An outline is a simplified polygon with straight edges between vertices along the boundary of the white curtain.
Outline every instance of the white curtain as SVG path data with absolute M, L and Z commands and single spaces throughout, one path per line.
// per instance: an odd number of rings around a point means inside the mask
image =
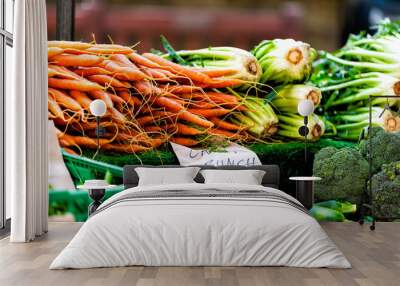
M 13 93 L 6 98 L 6 187 L 11 189 L 11 231 L 10 242 L 28 242 L 48 231 L 48 188 L 47 145 L 47 32 L 45 0 L 16 0 L 15 4 L 14 33 L 14 51 Z

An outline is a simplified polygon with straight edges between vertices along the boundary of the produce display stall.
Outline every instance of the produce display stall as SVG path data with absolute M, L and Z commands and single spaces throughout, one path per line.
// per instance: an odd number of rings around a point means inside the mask
M 194 50 L 175 50 L 165 37 L 161 36 L 164 51 L 153 50 L 142 54 L 129 47 L 120 45 L 61 41 L 51 41 L 48 48 L 49 66 L 49 119 L 54 121 L 60 146 L 64 148 L 67 166 L 75 181 L 96 177 L 119 184 L 121 166 L 128 164 L 176 164 L 177 160 L 167 144 L 172 142 L 189 147 L 206 149 L 210 151 L 222 151 L 232 141 L 254 150 L 264 164 L 273 163 L 282 165 L 282 189 L 290 193 L 294 190 L 288 181 L 289 176 L 314 174 L 323 178 L 316 186 L 316 196 L 319 201 L 318 212 L 337 212 L 343 215 L 322 216 L 311 210 L 316 217 L 342 221 L 352 216 L 363 200 L 362 194 L 368 180 L 367 162 L 358 141 L 366 134 L 368 123 L 368 100 L 370 96 L 388 94 L 400 96 L 400 23 L 384 20 L 374 35 L 360 34 L 351 36 L 344 47 L 333 53 L 313 49 L 309 44 L 291 39 L 264 40 L 250 51 L 232 47 L 211 47 Z M 400 137 L 399 105 L 394 101 L 377 99 L 372 102 L 372 126 L 377 127 L 395 141 Z M 304 163 L 304 138 L 297 132 L 304 123 L 304 118 L 298 114 L 297 107 L 302 100 L 310 100 L 315 107 L 314 113 L 308 117 L 310 160 Z M 90 112 L 90 105 L 94 99 L 101 99 L 106 104 L 107 112 L 99 123 L 103 131 L 100 140 L 96 141 L 97 127 L 96 119 Z M 352 179 L 345 166 L 337 163 L 349 161 L 359 168 L 355 181 L 356 188 L 342 184 Z M 392 155 L 390 160 L 385 160 L 375 169 L 376 173 L 382 170 L 383 166 L 400 159 Z M 90 171 L 91 165 L 96 166 L 95 172 Z

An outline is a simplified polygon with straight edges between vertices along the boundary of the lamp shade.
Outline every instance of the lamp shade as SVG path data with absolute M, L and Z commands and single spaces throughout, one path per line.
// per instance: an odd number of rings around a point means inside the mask
M 106 105 L 104 101 L 99 99 L 97 99 L 93 101 L 92 102 L 90 105 L 90 111 L 93 115 L 97 117 L 101 117 L 106 113 L 107 109 Z
M 314 105 L 313 101 L 309 100 L 310 99 L 305 99 L 300 102 L 297 107 L 298 111 L 299 114 L 303 116 L 307 116 L 311 115 L 314 111 Z

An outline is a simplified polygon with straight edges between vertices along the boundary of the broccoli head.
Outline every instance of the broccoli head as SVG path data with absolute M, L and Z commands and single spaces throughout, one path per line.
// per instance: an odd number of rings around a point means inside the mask
M 392 163 L 383 165 L 381 171 L 372 177 L 372 195 L 374 210 L 374 215 L 381 218 L 389 218 L 400 217 L 400 161 L 392 162 Z
M 322 177 L 322 181 L 315 181 L 315 196 L 317 200 L 329 200 L 333 199 L 337 200 L 342 199 L 357 204 L 361 203 L 362 195 L 366 187 L 366 183 L 368 179 L 368 173 L 369 167 L 368 163 L 361 155 L 357 149 L 347 147 L 341 149 L 337 149 L 333 147 L 327 147 L 322 149 L 315 155 L 313 169 L 314 176 Z
M 370 137 L 371 135 L 372 151 L 372 173 L 374 174 L 380 171 L 383 164 L 386 164 L 400 160 L 400 132 L 390 133 L 386 131 L 380 127 L 372 127 Z M 369 148 L 369 142 L 368 138 L 361 141 L 359 146 L 361 154 L 367 159 L 368 152 Z

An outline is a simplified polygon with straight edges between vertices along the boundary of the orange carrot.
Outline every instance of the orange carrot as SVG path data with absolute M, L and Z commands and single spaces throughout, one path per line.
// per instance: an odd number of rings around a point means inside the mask
M 233 69 L 196 69 L 197 71 L 207 75 L 212 78 L 219 77 L 227 76 L 232 75 L 238 72 L 237 70 Z
M 127 56 L 123 54 L 114 54 L 109 57 L 110 61 L 111 60 L 119 63 L 120 65 L 133 68 L 135 69 L 139 69 L 138 68 L 135 64 L 131 62 Z
M 86 50 L 88 52 L 90 52 L 96 54 L 129 54 L 133 52 L 134 51 L 130 48 L 125 46 L 113 44 L 96 44 Z
M 206 87 L 211 88 L 217 88 L 234 87 L 240 85 L 244 83 L 244 81 L 239 79 L 217 79 L 213 78 L 212 81 L 205 84 L 198 85 L 204 88 Z
M 48 41 L 48 47 L 56 47 L 64 49 L 69 48 L 81 50 L 87 49 L 93 46 L 92 45 L 92 44 L 82 42 L 74 41 Z
M 217 92 L 207 92 L 206 95 L 214 102 L 220 104 L 218 105 L 223 105 L 230 108 L 240 111 L 245 111 L 249 110 L 238 100 L 238 98 L 233 95 Z
M 188 147 L 197 145 L 199 142 L 193 139 L 181 137 L 173 137 L 169 139 L 171 140 L 170 141 L 177 144 L 181 145 L 188 146 Z
M 209 97 L 202 93 L 192 93 L 190 94 L 179 94 L 179 97 L 189 100 L 191 103 L 191 101 L 198 102 L 208 102 L 215 103 L 211 101 L 210 101 Z
M 62 110 L 59 105 L 54 98 L 53 98 L 49 96 L 48 99 L 48 110 L 57 118 L 61 118 L 59 119 L 65 120 L 65 118 Z
M 164 131 L 164 129 L 162 127 L 158 126 L 150 125 L 152 126 L 144 126 L 143 128 L 146 132 L 151 133 L 160 133 Z
M 126 133 L 120 132 L 116 134 L 110 133 L 106 133 L 105 137 L 106 136 L 111 138 L 115 138 L 115 140 L 121 144 L 125 144 L 126 145 L 131 144 L 140 145 L 149 149 L 154 146 L 159 144 L 157 143 L 158 140 L 154 140 L 146 135 L 140 136 L 144 138 L 138 138 L 138 136 Z M 145 134 L 147 133 L 143 133 L 141 134 Z
M 105 86 L 106 87 L 110 86 L 119 88 L 117 87 L 129 88 L 130 86 L 113 77 L 106 75 L 90 75 L 92 76 L 88 76 L 88 78 L 89 80 Z
M 87 95 L 86 93 L 78 90 L 71 90 L 70 92 L 70 96 L 76 100 L 82 107 L 88 110 L 92 101 Z
M 141 145 L 135 144 L 106 144 L 102 146 L 102 149 L 110 151 L 126 153 L 133 153 L 145 151 L 150 149 Z
M 49 97 L 53 98 L 59 105 L 64 107 L 73 111 L 79 112 L 81 116 L 81 118 L 84 118 L 83 110 L 80 104 L 75 100 L 63 92 L 56 89 L 50 88 L 49 87 L 48 92 Z
M 48 66 L 48 70 L 52 70 L 55 74 L 57 76 L 61 78 L 70 79 L 84 80 L 84 79 L 67 68 L 66 67 L 49 64 Z
M 82 123 L 79 123 L 79 128 L 76 129 L 78 130 L 89 130 L 96 129 L 97 127 L 97 123 L 95 122 L 86 122 Z M 115 127 L 116 125 L 116 123 L 108 122 L 101 122 L 100 125 L 101 127 L 108 128 Z M 73 123 L 72 125 L 74 125 Z
M 142 56 L 135 52 L 127 55 L 130 60 L 137 64 L 151 68 L 160 68 L 160 65 Z
M 117 95 L 112 93 L 109 93 L 110 98 L 111 96 L 112 101 L 118 105 L 122 106 L 127 104 L 127 103 L 124 99 Z
M 152 110 L 152 115 L 160 120 L 165 120 L 169 119 L 173 122 L 175 123 L 175 122 L 178 118 L 178 114 L 166 111 L 154 110 L 153 112 Z
M 160 70 L 158 69 L 142 69 L 144 74 L 145 74 L 149 77 L 155 80 L 165 79 L 169 79 L 169 77 L 164 73 Z
M 110 75 L 113 73 L 101 67 L 88 67 L 86 68 L 80 68 L 75 70 L 74 72 L 80 76 L 84 77 L 92 75 Z
M 203 116 L 206 118 L 214 117 L 219 116 L 225 115 L 229 113 L 230 111 L 230 110 L 222 108 L 204 109 L 199 109 L 195 108 L 197 109 L 189 109 L 188 111 L 194 114 Z
M 116 134 L 109 132 L 104 135 L 111 138 L 115 136 L 117 137 L 115 137 L 117 141 L 120 141 L 132 143 L 138 143 L 142 144 L 142 143 L 146 145 L 151 145 L 149 144 L 150 138 L 146 135 L 140 136 L 141 138 L 138 138 L 139 136 L 136 136 L 137 134 L 124 133 L 127 132 L 129 132 L 129 130 L 127 130 L 124 132 L 121 132 L 121 131 Z
M 142 101 L 135 96 L 131 95 L 129 91 L 125 91 L 125 90 L 123 91 L 119 91 L 118 94 L 122 99 L 130 105 L 133 106 L 140 106 L 142 105 Z
M 147 81 L 138 81 L 133 83 L 133 86 L 140 94 L 145 95 L 160 95 L 163 93 L 161 89 Z
M 89 52 L 85 49 L 66 48 L 64 50 L 65 55 L 66 54 L 78 55 L 87 54 L 95 54 L 90 52 Z
M 103 88 L 99 85 L 96 83 L 85 80 L 60 79 L 52 78 L 48 78 L 48 83 L 49 87 L 52 87 L 62 89 L 78 90 L 83 91 L 87 91 L 102 90 Z
M 208 91 L 206 94 L 210 99 L 217 103 L 224 103 L 233 104 L 237 104 L 239 103 L 238 98 L 233 95 L 217 92 L 212 92 Z
M 77 123 L 81 124 L 76 118 L 68 116 L 66 119 L 64 115 L 64 119 L 57 117 L 53 119 L 54 124 L 58 126 L 64 126 L 71 125 L 75 123 Z M 85 123 L 81 123 L 83 124 Z
M 195 100 L 190 102 L 190 107 L 193 108 L 207 109 L 211 109 L 217 107 L 216 104 L 205 101 L 195 101 Z
M 65 147 L 63 148 L 66 153 L 73 155 L 78 155 L 78 153 L 71 149 L 67 147 Z
M 171 72 L 160 68 L 159 69 L 153 68 L 154 69 L 147 68 L 147 70 L 150 70 L 158 72 L 162 74 L 163 74 L 165 79 L 172 79 L 177 78 L 177 76 Z
M 155 96 L 154 99 L 154 103 L 171 111 L 177 112 L 181 111 L 185 109 L 181 104 L 170 98 L 169 98 L 162 96 Z
M 111 115 L 113 119 L 120 123 L 126 124 L 128 121 L 126 117 L 120 112 L 116 109 L 114 108 L 110 108 L 109 110 Z
M 216 126 L 223 129 L 237 131 L 243 130 L 244 128 L 235 124 L 228 122 L 217 117 L 212 117 L 208 119 L 216 125 L 214 126 Z
M 58 74 L 60 73 L 55 70 L 49 67 L 48 68 L 48 77 L 51 78 L 49 77 L 54 77 L 58 75 L 60 75 Z
M 213 123 L 194 114 L 188 111 L 180 104 L 169 98 L 160 96 L 159 97 L 155 97 L 154 102 L 158 105 L 164 107 L 168 110 L 179 113 L 177 114 L 178 118 L 179 118 L 197 125 L 208 128 L 212 127 L 215 125 Z
M 178 113 L 178 118 L 186 121 L 197 125 L 200 126 L 208 128 L 213 127 L 214 125 L 213 123 L 196 115 L 185 110 Z
M 83 136 L 76 136 L 72 135 L 64 134 L 61 133 L 59 137 L 60 138 L 64 139 L 67 143 L 67 147 L 80 146 L 82 146 L 95 149 L 97 148 L 97 140 L 89 137 Z M 109 141 L 110 140 L 101 138 L 99 141 L 100 145 L 103 145 L 109 143 Z
M 190 94 L 197 91 L 200 91 L 201 89 L 200 87 L 188 85 L 166 85 L 161 87 L 162 89 L 175 94 Z
M 51 62 L 62 66 L 93 66 L 100 63 L 100 62 L 104 60 L 100 57 L 95 55 L 89 55 L 85 54 L 79 55 L 62 54 L 52 57 Z
M 204 133 L 204 131 L 186 125 L 181 123 L 170 123 L 172 124 L 155 125 L 157 126 L 152 125 L 143 127 L 146 132 L 158 132 L 158 133 L 166 131 L 171 131 L 175 134 L 184 135 L 193 135 L 191 136 L 199 135 Z
M 124 66 L 119 65 L 117 62 L 109 60 L 105 60 L 101 65 L 106 69 L 114 73 L 116 78 L 124 80 L 141 80 L 147 77 L 146 76 L 146 75 L 137 69 L 135 68 Z
M 202 130 L 200 130 L 196 128 L 192 127 L 186 125 L 181 123 L 178 123 L 175 125 L 177 129 L 177 134 L 186 135 L 197 135 L 202 134 L 205 132 Z
M 156 148 L 163 144 L 169 136 L 165 136 L 163 135 L 161 136 L 165 138 L 153 138 L 148 142 L 150 143 L 152 148 Z M 159 134 L 158 136 L 160 136 Z
M 50 59 L 55 56 L 58 55 L 62 54 L 65 51 L 61 48 L 57 47 L 49 47 L 48 50 L 48 59 Z
M 203 83 L 212 83 L 213 81 L 211 78 L 206 75 L 189 68 L 176 64 L 157 55 L 149 53 L 144 53 L 143 56 L 158 64 L 164 69 L 168 70 L 174 73 L 187 77 L 192 80 L 195 81 Z
M 136 119 L 139 125 L 144 126 L 150 123 L 154 122 L 154 119 L 155 121 L 157 117 L 155 116 L 150 115 L 146 115 Z
M 178 98 L 174 96 L 165 96 L 171 99 L 175 102 L 181 104 L 183 106 L 187 105 L 189 103 L 184 100 L 179 98 Z
M 103 90 L 95 90 L 97 91 L 92 91 L 88 93 L 93 97 L 97 99 L 100 99 L 104 101 L 108 109 L 114 108 L 113 107 L 113 102 L 110 96 L 110 94 Z
M 134 130 L 130 129 L 126 131 L 131 137 L 131 139 L 139 142 L 149 146 L 152 146 L 152 141 L 151 143 L 152 138 L 150 138 L 145 132 L 139 131 L 141 132 Z

